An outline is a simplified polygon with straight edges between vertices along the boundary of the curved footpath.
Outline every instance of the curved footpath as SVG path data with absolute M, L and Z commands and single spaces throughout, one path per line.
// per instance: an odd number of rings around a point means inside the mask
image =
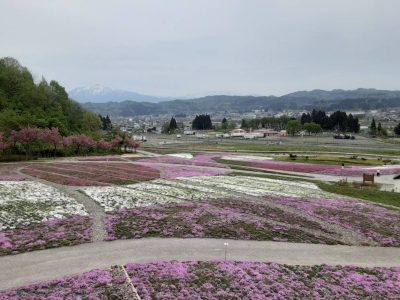
M 368 247 L 343 246 L 337 245 L 331 246 L 325 245 L 262 241 L 227 240 L 223 239 L 207 239 L 147 238 L 135 240 L 120 240 L 109 242 L 98 242 L 69 247 L 58 248 L 0 257 L 0 290 L 6 289 L 39 281 L 58 278 L 63 276 L 81 273 L 96 268 L 106 268 L 116 264 L 124 264 L 128 262 L 150 262 L 156 260 L 199 260 L 224 259 L 225 253 L 224 243 L 229 243 L 227 250 L 227 259 L 250 261 L 264 261 L 295 265 L 313 265 L 317 264 L 340 265 L 353 265 L 371 267 L 387 267 L 400 266 L 400 248 Z

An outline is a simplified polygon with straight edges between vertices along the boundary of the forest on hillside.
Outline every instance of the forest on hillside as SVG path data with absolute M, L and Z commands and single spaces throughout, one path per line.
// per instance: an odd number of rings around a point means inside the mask
M 99 130 L 101 125 L 99 117 L 95 114 L 83 108 L 77 103 L 70 99 L 63 86 L 53 79 L 49 83 L 43 78 L 36 84 L 30 71 L 19 63 L 16 59 L 10 57 L 0 58 L 0 132 L 7 134 L 14 130 L 18 130 L 25 127 L 52 128 L 58 128 L 62 135 L 68 135 L 74 133 L 86 133 Z

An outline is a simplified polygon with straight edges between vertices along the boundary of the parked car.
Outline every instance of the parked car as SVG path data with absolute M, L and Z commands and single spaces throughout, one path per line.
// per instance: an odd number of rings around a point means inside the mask
M 354 135 L 344 134 L 335 134 L 334 137 L 334 139 L 349 139 L 354 140 L 355 138 L 355 136 Z

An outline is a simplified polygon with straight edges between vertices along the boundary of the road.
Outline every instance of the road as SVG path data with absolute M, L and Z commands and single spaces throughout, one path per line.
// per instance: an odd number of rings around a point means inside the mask
M 224 243 L 229 243 L 227 254 L 228 259 L 247 261 L 264 261 L 295 265 L 311 265 L 318 264 L 341 265 L 352 265 L 372 267 L 383 267 L 400 266 L 400 248 L 364 247 L 294 243 L 263 241 L 257 241 L 210 239 L 147 238 L 135 240 L 120 240 L 109 242 L 98 242 L 69 247 L 57 248 L 0 257 L 0 290 L 44 280 L 53 279 L 83 272 L 96 268 L 106 268 L 116 264 L 124 264 L 128 262 L 150 262 L 156 260 L 199 260 L 224 259 L 225 254 Z

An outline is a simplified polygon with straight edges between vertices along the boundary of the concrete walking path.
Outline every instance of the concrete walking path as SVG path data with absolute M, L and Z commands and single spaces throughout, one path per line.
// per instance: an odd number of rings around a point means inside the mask
M 353 265 L 371 267 L 387 267 L 400 266 L 400 248 L 378 247 L 364 247 L 293 243 L 265 241 L 256 241 L 213 239 L 146 238 L 135 240 L 120 240 L 109 242 L 100 242 L 84 244 L 76 246 L 50 249 L 0 257 L 0 290 L 6 289 L 39 281 L 59 278 L 64 276 L 81 273 L 96 268 L 106 268 L 116 264 L 124 264 L 128 262 L 150 262 L 156 260 L 199 260 L 224 259 L 225 254 L 224 243 L 229 243 L 227 254 L 228 259 L 248 261 L 264 261 L 295 265 L 313 265 L 317 264 L 340 265 Z

